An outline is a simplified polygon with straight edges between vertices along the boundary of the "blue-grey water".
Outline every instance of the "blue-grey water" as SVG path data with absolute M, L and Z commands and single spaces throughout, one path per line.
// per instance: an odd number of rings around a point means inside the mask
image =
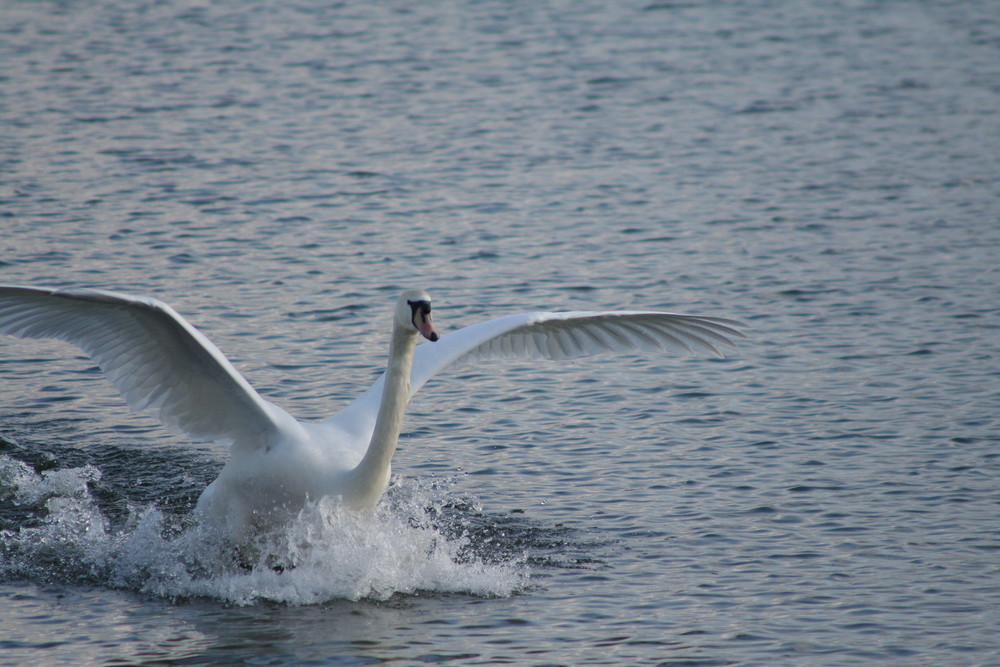
M 0 12 L 0 283 L 97 286 L 162 297 L 214 340 L 262 393 L 303 419 L 322 419 L 366 388 L 384 361 L 390 307 L 403 286 L 431 290 L 441 330 L 524 310 L 654 308 L 740 319 L 752 337 L 725 360 L 623 355 L 571 362 L 472 366 L 435 379 L 413 401 L 394 468 L 399 478 L 377 513 L 357 517 L 319 506 L 300 520 L 297 569 L 214 569 L 185 517 L 226 452 L 168 433 L 149 414 L 131 414 L 89 359 L 61 342 L 0 339 L 0 664 L 264 664 L 1000 665 L 1000 12 L 992 1 L 477 2 L 5 0 Z

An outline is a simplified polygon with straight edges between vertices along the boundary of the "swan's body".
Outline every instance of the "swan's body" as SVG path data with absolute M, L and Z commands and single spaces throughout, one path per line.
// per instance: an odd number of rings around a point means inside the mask
M 733 345 L 731 337 L 742 336 L 735 322 L 721 319 L 642 311 L 527 313 L 498 318 L 460 329 L 439 339 L 430 318 L 430 298 L 421 289 L 404 292 L 396 307 L 386 371 L 367 392 L 330 419 L 320 423 L 299 422 L 281 408 L 263 399 L 210 341 L 161 300 L 97 290 L 0 286 L 0 333 L 29 338 L 59 338 L 79 346 L 97 362 L 133 409 L 154 408 L 163 423 L 196 439 L 230 442 L 230 459 L 199 499 L 196 514 L 234 540 L 270 527 L 301 507 L 306 500 L 336 495 L 345 506 L 359 508 L 374 506 L 386 488 L 406 405 L 414 393 L 431 377 L 452 364 L 498 358 L 567 358 L 607 351 L 648 348 L 720 354 L 719 347 Z M 436 342 L 416 347 L 419 334 Z

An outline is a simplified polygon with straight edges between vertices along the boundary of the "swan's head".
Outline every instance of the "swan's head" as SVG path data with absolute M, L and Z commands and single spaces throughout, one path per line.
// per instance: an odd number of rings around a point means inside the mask
M 431 300 L 426 291 L 419 289 L 405 291 L 401 296 L 397 305 L 395 314 L 396 324 L 405 329 L 417 331 L 427 339 L 431 341 L 437 341 L 439 337 L 433 325 L 431 314 Z

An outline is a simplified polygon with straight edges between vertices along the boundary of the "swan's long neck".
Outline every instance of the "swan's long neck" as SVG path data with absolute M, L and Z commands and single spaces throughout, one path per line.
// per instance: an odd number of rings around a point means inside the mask
M 387 486 L 391 470 L 391 460 L 395 451 L 409 397 L 410 379 L 417 334 L 395 325 L 393 329 L 382 396 L 372 436 L 365 455 L 353 473 L 355 504 L 362 506 L 370 506 L 375 504 Z

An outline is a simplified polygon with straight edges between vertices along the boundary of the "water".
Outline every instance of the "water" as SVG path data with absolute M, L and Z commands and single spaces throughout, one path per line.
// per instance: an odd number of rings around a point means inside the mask
M 185 517 L 226 452 L 167 433 L 148 415 L 132 415 L 85 357 L 57 342 L 0 340 L 0 596 L 3 600 L 0 664 L 405 663 L 487 664 L 1000 664 L 998 264 L 1000 171 L 1000 19 L 991 2 L 427 3 L 13 2 L 0 7 L 0 201 L 3 283 L 99 286 L 162 297 L 209 335 L 263 393 L 301 418 L 320 419 L 368 387 L 383 362 L 390 307 L 400 287 L 420 285 L 432 291 L 441 330 L 522 310 L 649 307 L 742 319 L 752 326 L 752 340 L 724 361 L 633 356 L 462 369 L 428 384 L 412 405 L 394 468 L 401 478 L 377 512 L 359 517 L 311 507 L 272 552 L 297 565 L 278 574 L 263 562 L 240 567 L 199 538 Z

